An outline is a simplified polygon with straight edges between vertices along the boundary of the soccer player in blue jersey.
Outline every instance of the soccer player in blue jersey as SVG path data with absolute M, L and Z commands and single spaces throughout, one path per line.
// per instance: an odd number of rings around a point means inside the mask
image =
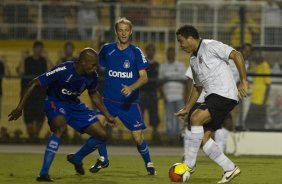
M 156 173 L 154 166 L 151 160 L 147 143 L 143 137 L 143 131 L 146 127 L 144 122 L 143 117 L 139 104 L 139 88 L 148 81 L 146 69 L 147 69 L 149 65 L 145 57 L 140 49 L 130 43 L 130 37 L 132 34 L 132 24 L 127 18 L 120 18 L 115 25 L 115 31 L 117 38 L 117 42 L 106 44 L 103 46 L 99 54 L 99 64 L 105 68 L 105 82 L 103 96 L 105 105 L 111 114 L 118 117 L 131 132 L 132 136 L 137 148 L 143 159 L 149 175 L 155 175 Z M 101 157 L 97 160 L 96 164 L 90 168 L 91 173 L 96 173 L 102 168 L 108 167 L 109 161 L 107 153 L 106 143 L 98 148 Z
M 72 163 L 79 174 L 85 174 L 82 165 L 82 158 L 90 153 L 107 140 L 107 134 L 104 126 L 99 121 L 107 119 L 106 120 L 111 123 L 115 123 L 115 119 L 112 117 L 103 104 L 101 96 L 97 90 L 98 77 L 96 73 L 96 70 L 98 66 L 98 55 L 95 50 L 86 47 L 80 54 L 77 62 L 69 61 L 58 65 L 49 71 L 37 77 L 30 82 L 28 87 L 21 99 L 18 105 L 9 115 L 9 121 L 17 120 L 22 115 L 23 107 L 33 90 L 38 87 L 47 87 L 47 97 L 45 101 L 45 111 L 52 134 L 48 141 L 44 157 L 43 165 L 39 175 L 36 181 L 53 181 L 49 174 L 49 169 L 59 147 L 60 142 L 60 138 L 68 124 L 77 131 L 81 133 L 86 133 L 90 135 L 83 148 L 76 153 L 76 158 L 72 155 L 68 155 L 68 161 Z M 85 106 L 78 97 L 86 88 L 93 102 L 102 113 L 103 115 L 96 113 Z

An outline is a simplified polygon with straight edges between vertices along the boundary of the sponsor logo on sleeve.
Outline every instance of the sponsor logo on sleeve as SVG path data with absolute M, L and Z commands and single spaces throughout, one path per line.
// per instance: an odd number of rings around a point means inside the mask
M 59 67 L 46 73 L 46 76 L 54 75 L 53 74 L 58 72 L 61 71 L 66 70 L 66 66 L 61 66 L 63 67 Z

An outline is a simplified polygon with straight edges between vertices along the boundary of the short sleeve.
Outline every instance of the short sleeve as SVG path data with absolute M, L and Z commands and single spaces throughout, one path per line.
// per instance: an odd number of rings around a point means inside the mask
M 40 86 L 45 87 L 49 86 L 52 83 L 56 81 L 61 78 L 61 76 L 63 72 L 63 71 L 67 69 L 66 66 L 60 66 L 60 65 L 55 67 L 49 71 L 45 73 L 44 73 L 36 78 L 34 79 L 37 79 L 40 85 Z
M 146 69 L 149 68 L 149 64 L 145 57 L 145 56 L 141 50 L 142 49 L 140 49 L 137 47 L 136 46 L 135 53 L 135 59 L 137 66 L 138 70 Z
M 100 51 L 99 54 L 99 64 L 103 67 L 107 66 L 106 65 L 106 51 L 105 44 Z
M 213 41 L 209 43 L 209 48 L 210 52 L 216 56 L 217 57 L 227 62 L 229 60 L 229 56 L 232 51 L 236 49 L 233 48 L 231 47 L 230 46 L 218 41 L 213 40 Z
M 190 66 L 189 66 L 185 74 L 186 77 L 192 79 L 193 79 L 193 76 L 192 71 Z

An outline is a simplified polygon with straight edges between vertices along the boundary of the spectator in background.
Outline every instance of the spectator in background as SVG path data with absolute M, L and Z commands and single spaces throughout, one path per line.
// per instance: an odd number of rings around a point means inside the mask
M 93 38 L 94 37 L 96 36 L 92 35 L 93 31 L 92 33 L 93 30 L 95 35 L 96 34 L 98 25 L 99 25 L 99 20 L 96 11 L 97 11 L 93 6 L 89 6 L 89 3 L 87 2 L 82 2 L 82 5 L 79 7 L 77 17 L 77 23 L 79 35 L 82 40 L 87 40 L 91 39 L 91 34 Z
M 281 8 L 281 4 L 280 4 L 275 0 L 267 0 L 267 2 L 265 6 L 263 6 L 264 19 L 265 29 L 265 44 L 268 45 L 277 45 L 282 43 L 281 34 L 282 15 Z
M 149 117 L 149 122 L 152 128 L 152 141 L 157 142 L 161 141 L 160 140 L 160 136 L 158 130 L 158 126 L 160 122 L 159 116 L 158 113 L 158 98 L 157 93 L 158 85 L 157 81 L 159 68 L 159 64 L 158 63 L 154 58 L 156 50 L 155 46 L 152 44 L 148 44 L 145 51 L 146 53 L 146 58 L 149 64 L 149 70 L 147 71 L 147 75 L 149 80 L 145 85 L 141 87 L 140 92 L 140 104 L 144 115 L 144 111 L 147 110 Z
M 60 51 L 59 54 L 59 58 L 57 62 L 57 64 L 58 64 L 68 61 L 77 61 L 77 57 L 75 57 L 73 53 L 74 53 L 75 48 L 73 43 L 69 41 L 67 41 L 64 45 L 64 51 L 62 55 Z
M 2 116 L 2 97 L 3 93 L 2 84 L 2 80 L 3 76 L 8 76 L 10 75 L 10 71 L 6 64 L 6 56 L 2 55 L 0 55 L 0 120 Z
M 182 80 L 186 79 L 185 78 L 186 67 L 181 63 L 175 60 L 175 47 L 169 47 L 166 53 L 167 63 L 161 64 L 159 71 L 159 77 L 162 85 L 160 91 L 161 95 L 164 99 L 166 112 L 165 111 L 166 117 L 166 126 L 167 136 L 168 140 L 173 141 L 177 135 L 180 135 L 180 122 L 178 118 L 174 116 L 174 112 L 176 112 L 184 106 L 183 100 L 184 90 L 184 84 Z M 174 79 L 176 81 L 170 81 Z
M 36 88 L 31 94 L 30 98 L 27 101 L 24 107 L 24 114 L 23 118 L 26 125 L 28 135 L 31 141 L 37 141 L 41 129 L 44 121 L 44 109 L 43 111 L 44 104 L 44 100 L 46 96 L 46 90 L 42 88 Z M 18 67 L 18 73 L 22 76 L 21 85 L 21 96 L 26 89 L 30 81 L 36 76 L 47 71 L 49 65 L 51 66 L 47 58 L 43 56 L 44 54 L 43 50 L 45 45 L 40 41 L 35 41 L 33 45 L 33 53 L 31 56 L 27 56 L 28 52 L 25 52 L 23 56 L 23 60 Z
M 270 77 L 253 77 L 251 100 L 251 102 L 249 110 L 245 121 L 246 129 L 255 130 L 261 130 L 265 128 L 266 118 L 266 113 L 267 101 L 270 89 L 271 79 Z M 254 52 L 252 60 L 253 59 L 255 63 L 255 64 L 251 70 L 252 73 L 259 74 L 264 74 L 268 75 L 271 74 L 271 70 L 269 64 L 265 60 L 261 52 Z
M 240 40 L 241 38 L 240 19 L 240 15 L 235 15 L 237 16 L 232 17 L 229 24 L 233 26 L 230 26 L 228 31 L 231 32 L 231 46 L 233 47 L 237 47 L 241 46 Z M 252 43 L 254 34 L 259 32 L 259 30 L 257 26 L 256 28 L 256 23 L 252 17 L 247 13 L 245 15 L 245 26 L 243 32 L 244 30 L 244 43 Z

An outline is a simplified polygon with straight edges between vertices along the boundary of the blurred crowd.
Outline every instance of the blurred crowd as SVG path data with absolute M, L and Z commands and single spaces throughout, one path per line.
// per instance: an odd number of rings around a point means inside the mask
M 84 40 L 95 39 L 109 35 L 112 17 L 118 13 L 120 17 L 126 17 L 133 21 L 135 26 L 156 27 L 168 28 L 174 30 L 176 25 L 176 0 L 109 0 L 93 1 L 89 0 L 71 1 L 47 1 L 29 1 L 25 4 L 21 3 L 15 3 L 8 1 L 4 3 L 0 3 L 0 39 L 9 39 L 13 38 L 20 39 L 52 39 L 56 40 L 61 39 Z M 224 8 L 224 4 L 218 10 L 220 14 L 225 14 L 225 16 L 219 16 L 217 22 L 224 25 L 219 25 L 219 33 L 218 37 L 236 48 L 241 42 L 241 24 L 243 20 L 245 25 L 243 30 L 244 38 L 244 42 L 253 43 L 255 39 L 258 43 L 261 39 L 262 30 L 264 34 L 264 44 L 269 45 L 282 45 L 282 36 L 280 36 L 282 31 L 282 15 L 281 10 L 282 2 L 277 0 L 264 0 L 265 5 L 262 7 L 249 8 L 241 11 L 236 5 L 233 10 L 228 7 Z M 213 34 L 213 29 L 206 25 L 213 23 L 213 6 L 205 4 L 197 7 L 197 10 L 204 13 L 195 17 L 188 12 L 183 14 L 181 18 L 191 22 L 196 21 L 200 31 L 208 38 L 212 38 Z M 224 0 L 217 0 L 218 3 L 231 2 L 246 2 L 248 1 Z M 115 3 L 121 3 L 120 6 L 115 6 Z M 264 30 L 260 29 L 262 24 Z M 253 2 L 260 2 L 258 1 L 253 1 L 247 0 Z M 175 40 L 173 36 L 171 40 Z

